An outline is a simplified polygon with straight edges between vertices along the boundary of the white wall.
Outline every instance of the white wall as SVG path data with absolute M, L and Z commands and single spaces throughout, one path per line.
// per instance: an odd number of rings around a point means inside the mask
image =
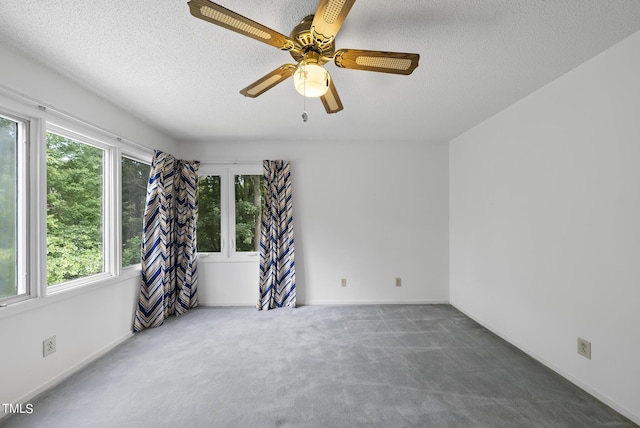
M 131 333 L 132 318 L 139 290 L 140 276 L 139 271 L 130 271 L 118 277 L 84 289 L 61 292 L 45 298 L 34 299 L 0 309 L 0 365 L 3 369 L 0 381 L 0 403 L 24 403 L 33 396 L 128 337 Z M 173 141 L 81 87 L 26 58 L 0 45 L 0 83 L 6 88 L 60 109 L 84 121 L 99 125 L 116 134 L 148 147 L 174 151 L 176 147 Z M 37 116 L 41 112 L 34 106 L 23 102 L 0 90 L 0 107 L 16 106 Z M 42 341 L 54 334 L 57 338 L 57 352 L 45 358 L 42 357 Z M 110 143 L 117 144 L 113 138 Z
M 8 316 L 2 311 L 15 310 L 15 307 L 0 309 L 0 367 L 3 367 L 0 392 L 0 403 L 25 403 L 38 393 L 62 380 L 130 336 L 134 310 L 139 291 L 140 275 L 136 273 L 105 283 L 100 286 L 78 292 L 60 293 L 43 299 L 12 305 L 17 306 L 31 305 L 31 307 Z M 44 359 L 42 340 L 56 335 L 57 351 Z M 4 416 L 4 412 L 0 412 L 0 417 Z
M 286 159 L 292 162 L 296 255 L 296 274 L 299 304 L 448 302 L 448 149 L 446 143 L 406 142 L 364 142 L 264 142 L 248 143 L 228 142 L 183 144 L 181 156 L 206 161 L 260 161 L 264 159 Z M 201 301 L 210 304 L 256 304 L 258 261 L 244 269 L 235 264 L 210 263 L 199 259 L 199 290 Z M 395 287 L 395 277 L 402 277 L 402 287 Z M 347 288 L 341 288 L 341 278 L 347 278 Z
M 26 97 L 34 99 L 69 114 L 78 119 L 90 124 L 96 125 L 121 137 L 153 149 L 172 150 L 175 146 L 175 141 L 122 110 L 117 106 L 106 101 L 80 85 L 55 73 L 21 54 L 8 48 L 0 42 L 0 56 L 2 67 L 0 67 L 0 85 L 22 94 Z M 5 95 L 1 89 L 0 95 Z
M 450 283 L 451 301 L 455 306 L 640 423 L 640 310 L 640 132 L 640 32 L 629 38 L 452 141 L 450 145 Z M 592 342 L 592 361 L 575 353 L 578 335 Z

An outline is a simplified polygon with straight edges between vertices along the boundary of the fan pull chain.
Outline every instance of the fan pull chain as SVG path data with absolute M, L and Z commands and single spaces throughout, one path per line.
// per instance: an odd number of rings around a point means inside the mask
M 306 109 L 306 65 L 307 64 L 303 65 L 304 71 L 303 87 L 303 91 L 305 95 L 303 97 L 303 109 L 302 118 L 303 122 L 307 122 L 308 119 L 308 115 Z

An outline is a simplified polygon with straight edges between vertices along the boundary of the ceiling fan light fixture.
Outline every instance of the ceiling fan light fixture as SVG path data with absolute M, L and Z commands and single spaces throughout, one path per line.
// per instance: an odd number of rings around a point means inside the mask
M 195 17 L 285 51 L 289 52 L 295 62 L 282 65 L 241 90 L 241 94 L 254 99 L 293 75 L 295 90 L 304 97 L 319 98 L 329 115 L 343 110 L 343 106 L 331 76 L 323 66 L 332 61 L 338 68 L 404 75 L 410 75 L 418 65 L 420 55 L 412 53 L 378 51 L 355 49 L 335 49 L 335 38 L 349 12 L 356 0 L 316 0 L 318 5 L 314 14 L 308 15 L 299 22 L 287 36 L 224 7 L 210 0 L 188 0 L 190 12 Z M 305 121 L 308 117 L 306 113 L 302 116 Z
M 314 98 L 324 96 L 329 88 L 331 78 L 327 70 L 322 66 L 316 63 L 312 63 L 302 60 L 298 66 L 294 74 L 294 85 L 297 92 L 306 97 Z

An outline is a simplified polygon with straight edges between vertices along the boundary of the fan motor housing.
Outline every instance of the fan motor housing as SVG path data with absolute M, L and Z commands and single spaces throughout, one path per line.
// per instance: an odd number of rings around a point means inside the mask
M 318 63 L 321 65 L 329 61 L 334 56 L 335 48 L 334 40 L 326 44 L 318 44 L 312 35 L 311 28 L 314 19 L 314 15 L 309 15 L 302 20 L 292 31 L 290 34 L 291 39 L 295 41 L 300 48 L 302 52 L 298 51 L 290 51 L 290 53 L 297 63 L 304 59 L 305 55 L 304 54 L 310 51 L 316 52 L 319 56 Z

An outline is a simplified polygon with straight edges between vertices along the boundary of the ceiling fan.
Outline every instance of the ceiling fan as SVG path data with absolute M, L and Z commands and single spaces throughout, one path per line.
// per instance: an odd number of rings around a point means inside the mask
M 343 106 L 331 77 L 323 65 L 331 60 L 340 68 L 363 70 L 408 75 L 418 66 L 419 54 L 348 49 L 335 50 L 335 38 L 355 0 L 320 0 L 315 14 L 306 17 L 286 36 L 208 0 L 189 0 L 190 13 L 196 17 L 252 38 L 290 53 L 297 64 L 284 64 L 240 91 L 245 96 L 255 98 L 293 75 L 296 90 L 305 97 L 320 97 L 327 113 L 335 113 L 342 110 Z

